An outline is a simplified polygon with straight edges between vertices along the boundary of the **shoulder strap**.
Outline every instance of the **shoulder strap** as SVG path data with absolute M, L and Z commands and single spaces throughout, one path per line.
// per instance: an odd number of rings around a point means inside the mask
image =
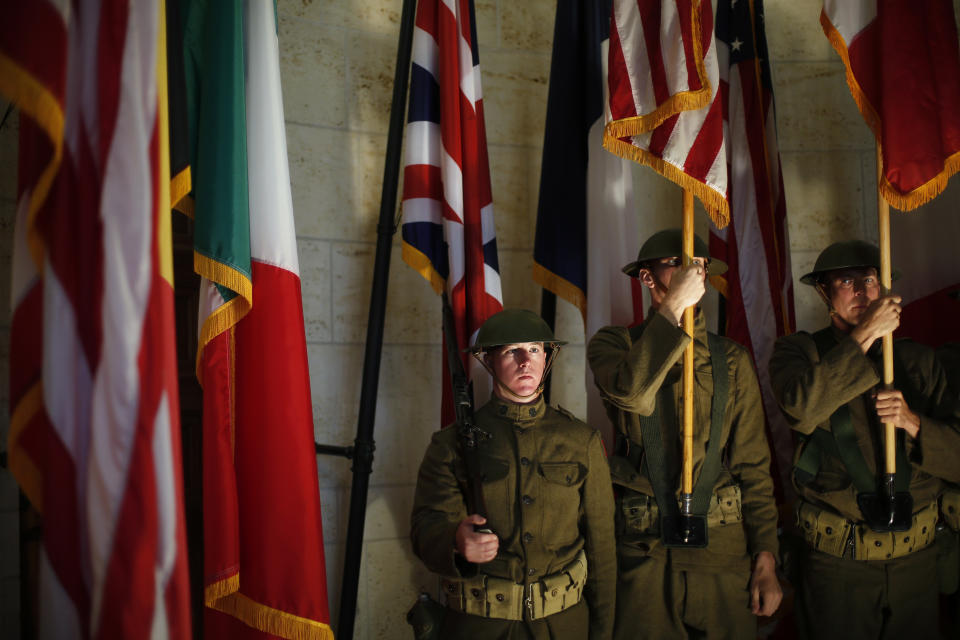
M 721 339 L 708 333 L 712 374 L 714 388 L 711 406 L 711 421 L 704 463 L 694 488 L 693 511 L 695 515 L 706 515 L 713 492 L 713 486 L 720 471 L 721 434 L 726 412 L 726 403 L 729 392 L 729 370 Z M 660 408 L 664 402 L 673 402 L 672 385 L 664 385 L 658 393 L 655 407 L 651 416 L 640 416 L 642 442 L 645 453 L 646 470 L 659 507 L 664 515 L 678 515 L 679 511 L 674 491 L 670 489 L 666 473 L 665 455 L 660 422 Z
M 818 428 L 810 435 L 801 438 L 803 448 L 794 466 L 796 477 L 799 483 L 804 484 L 814 478 L 818 473 L 823 452 L 828 452 L 840 458 L 858 491 L 862 493 L 877 491 L 877 478 L 870 470 L 858 444 L 847 404 L 843 404 L 834 411 L 830 418 L 831 435 Z M 896 482 L 898 490 L 905 490 L 909 485 L 910 467 L 902 434 L 898 434 L 897 451 L 897 473 Z M 812 334 L 821 361 L 837 343 L 829 327 Z

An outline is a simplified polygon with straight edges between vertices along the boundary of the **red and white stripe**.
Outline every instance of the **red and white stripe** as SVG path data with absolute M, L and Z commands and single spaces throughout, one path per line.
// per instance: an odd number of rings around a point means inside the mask
M 722 107 L 719 91 L 719 75 L 713 33 L 713 15 L 710 0 L 613 0 L 609 62 L 610 109 L 603 142 L 610 151 L 649 166 L 681 186 L 694 192 L 717 223 L 725 226 L 728 215 L 728 190 Z
M 793 285 L 784 193 L 777 139 L 773 93 L 761 84 L 755 56 L 731 65 L 729 45 L 717 37 L 721 92 L 727 102 L 725 107 L 730 181 L 731 222 L 724 230 L 710 225 L 710 254 L 726 262 L 730 269 L 722 276 L 726 320 L 725 335 L 748 348 L 752 353 L 759 380 L 769 431 L 768 436 L 775 454 L 775 469 L 780 471 L 780 486 L 789 487 L 788 475 L 793 449 L 790 430 L 777 405 L 771 386 L 768 365 L 776 339 L 795 330 Z
M 190 628 L 180 453 L 169 229 L 169 169 L 158 104 L 167 97 L 158 92 L 158 55 L 162 50 L 162 15 L 159 3 L 106 0 L 69 6 L 37 2 L 16 10 L 0 33 L 0 48 L 17 70 L 0 85 L 22 108 L 19 192 L 12 343 L 31 346 L 12 350 L 12 392 L 11 467 L 44 516 L 44 535 L 40 561 L 40 637 L 190 637 Z M 43 124 L 50 114 L 36 107 L 44 101 L 25 77 L 42 86 L 62 113 L 60 136 Z M 47 169 L 54 180 L 45 195 L 42 176 Z M 32 49 L 25 40 L 45 44 Z

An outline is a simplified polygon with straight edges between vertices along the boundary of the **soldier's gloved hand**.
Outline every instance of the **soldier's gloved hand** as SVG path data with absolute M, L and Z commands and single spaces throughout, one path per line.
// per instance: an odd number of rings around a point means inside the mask
M 884 423 L 892 423 L 895 428 L 904 429 L 913 439 L 918 437 L 920 426 L 920 418 L 911 411 L 900 390 L 893 390 L 879 390 L 873 394 L 878 417 Z
M 782 590 L 776 575 L 776 564 L 773 554 L 767 550 L 757 554 L 751 576 L 750 582 L 751 610 L 754 615 L 761 616 L 770 616 L 776 611 L 782 599 Z
M 486 519 L 476 514 L 472 514 L 463 519 L 459 524 L 456 531 L 456 550 L 468 561 L 472 563 L 484 563 L 493 560 L 497 553 L 499 546 L 499 538 L 493 533 L 481 533 L 474 530 L 474 525 L 482 525 L 486 523 Z
M 698 260 L 686 267 L 680 267 L 675 270 L 671 277 L 668 290 L 660 306 L 659 312 L 675 325 L 679 324 L 684 309 L 698 303 L 705 293 L 705 286 L 706 270 L 702 260 Z
M 901 305 L 902 297 L 893 295 L 889 295 L 878 298 L 869 304 L 860 319 L 857 325 L 851 332 L 851 337 L 859 343 L 864 353 L 868 351 L 873 343 L 883 336 L 893 332 L 900 324 Z

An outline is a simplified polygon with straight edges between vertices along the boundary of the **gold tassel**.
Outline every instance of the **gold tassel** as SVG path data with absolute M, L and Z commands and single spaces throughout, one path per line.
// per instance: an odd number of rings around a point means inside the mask
M 937 196 L 946 188 L 949 178 L 960 170 L 960 152 L 956 152 L 946 160 L 942 171 L 925 183 L 906 193 L 899 192 L 884 176 L 879 185 L 879 191 L 890 204 L 900 211 L 910 211 L 931 200 Z M 831 23 L 825 11 L 819 16 L 822 27 L 829 41 L 844 63 L 846 80 L 852 96 L 862 116 L 874 135 L 878 146 L 881 150 L 880 159 L 883 164 L 881 118 L 858 83 L 852 69 L 847 46 L 842 36 Z
M 681 170 L 646 150 L 635 146 L 625 141 L 608 135 L 605 130 L 604 141 L 604 147 L 617 155 L 648 166 L 680 186 L 692 192 L 703 204 L 708 215 L 717 227 L 721 229 L 726 227 L 729 223 L 729 204 L 724 196 L 708 185 L 688 175 Z

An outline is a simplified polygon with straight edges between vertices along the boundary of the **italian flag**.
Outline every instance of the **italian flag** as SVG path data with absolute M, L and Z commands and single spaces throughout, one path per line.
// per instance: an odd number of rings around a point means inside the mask
M 316 460 L 300 284 L 280 86 L 276 12 L 272 0 L 248 0 L 211 6 L 196 1 L 186 10 L 184 31 L 195 212 L 194 267 L 201 277 L 197 370 L 204 392 L 203 460 L 205 631 L 208 638 L 273 635 L 288 638 L 332 638 L 329 621 Z

